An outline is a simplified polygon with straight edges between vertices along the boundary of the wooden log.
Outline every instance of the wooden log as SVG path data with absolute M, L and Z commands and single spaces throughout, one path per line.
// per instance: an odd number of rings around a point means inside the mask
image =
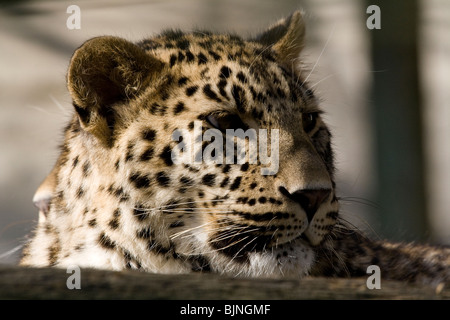
M 184 300 L 239 300 L 243 299 L 256 300 L 325 299 L 450 299 L 450 288 L 441 284 L 436 287 L 381 280 L 381 289 L 368 289 L 366 283 L 367 277 L 349 279 L 335 278 L 315 278 L 309 277 L 301 280 L 295 279 L 255 279 L 227 277 L 216 274 L 201 273 L 176 275 L 153 274 L 135 271 L 126 271 L 120 272 L 86 269 L 80 269 L 80 280 L 81 289 L 68 289 L 67 280 L 72 274 L 63 269 L 51 268 L 28 268 L 2 265 L 0 269 L 0 299 L 107 299 Z

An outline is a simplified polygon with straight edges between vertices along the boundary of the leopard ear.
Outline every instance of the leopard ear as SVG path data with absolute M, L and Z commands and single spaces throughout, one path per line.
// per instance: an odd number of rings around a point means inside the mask
M 83 129 L 91 133 L 106 145 L 110 145 L 115 114 L 113 106 L 117 103 L 129 100 L 137 96 L 161 73 L 164 63 L 131 42 L 120 38 L 107 36 L 94 38 L 86 42 L 76 50 L 72 57 L 67 76 L 68 89 L 72 97 L 74 106 Z
M 293 59 L 297 59 L 304 46 L 305 26 L 301 11 L 296 11 L 290 16 L 284 19 L 282 19 L 270 27 L 256 38 L 256 41 L 268 46 L 272 46 L 273 50 L 278 53 L 279 58 L 281 61 L 290 65 Z

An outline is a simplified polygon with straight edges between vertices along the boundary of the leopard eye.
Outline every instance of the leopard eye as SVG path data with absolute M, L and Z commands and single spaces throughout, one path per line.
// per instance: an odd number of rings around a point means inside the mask
M 302 116 L 302 124 L 304 131 L 308 133 L 314 129 L 316 125 L 318 114 L 318 112 L 313 112 L 309 113 L 303 113 Z
M 213 113 L 209 115 L 206 117 L 206 121 L 213 127 L 218 129 L 222 131 L 224 131 L 227 129 L 241 129 L 245 130 L 249 127 L 247 125 L 243 123 L 243 122 L 238 115 L 229 113 L 219 112 L 221 113 Z

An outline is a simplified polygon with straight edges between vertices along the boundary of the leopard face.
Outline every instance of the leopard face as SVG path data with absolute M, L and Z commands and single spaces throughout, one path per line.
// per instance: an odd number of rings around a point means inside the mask
M 135 268 L 155 272 L 188 272 L 192 270 L 210 270 L 223 273 L 257 276 L 300 275 L 307 274 L 314 260 L 314 247 L 320 244 L 336 223 L 338 210 L 334 179 L 333 156 L 330 141 L 331 135 L 321 116 L 322 111 L 314 94 L 305 81 L 307 77 L 296 62 L 303 46 L 304 28 L 301 14 L 296 12 L 251 41 L 235 36 L 200 32 L 186 33 L 171 31 L 135 44 L 116 37 L 93 38 L 81 46 L 72 57 L 67 79 L 75 110 L 74 117 L 65 130 L 65 138 L 60 157 L 52 174 L 52 195 L 48 208 L 40 220 L 35 236 L 24 252 L 23 265 L 63 265 L 74 264 L 113 269 Z M 230 130 L 245 134 L 230 136 Z

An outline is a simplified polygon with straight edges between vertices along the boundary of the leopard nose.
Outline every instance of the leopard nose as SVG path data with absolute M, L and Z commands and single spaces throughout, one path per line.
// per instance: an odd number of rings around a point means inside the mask
M 308 221 L 310 223 L 320 205 L 326 200 L 331 192 L 331 189 L 306 189 L 298 190 L 290 194 L 284 187 L 280 187 L 279 189 L 281 193 L 297 203 L 299 203 L 306 213 Z

